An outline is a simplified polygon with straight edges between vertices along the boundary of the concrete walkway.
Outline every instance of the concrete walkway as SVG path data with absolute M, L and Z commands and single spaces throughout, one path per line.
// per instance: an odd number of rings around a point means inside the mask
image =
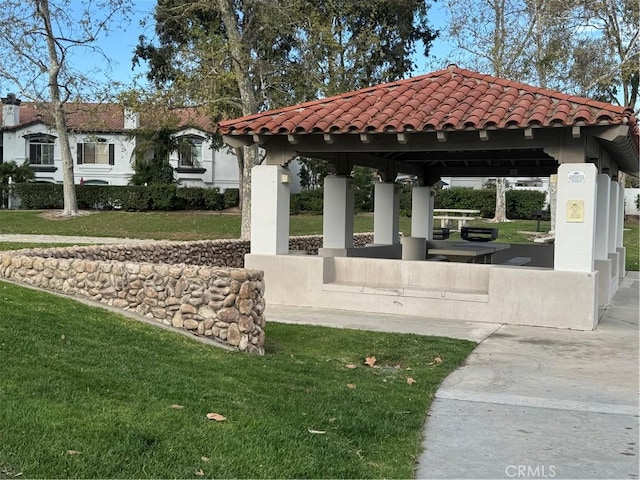
M 377 315 L 314 309 L 302 309 L 268 306 L 267 321 L 319 324 L 336 327 L 415 333 L 468 339 L 481 342 L 462 367 L 448 377 L 438 391 L 425 425 L 423 451 L 417 466 L 417 478 L 539 478 L 574 479 L 603 478 L 638 479 L 639 410 L 638 406 L 639 360 L 638 330 L 640 277 L 637 272 L 629 272 L 596 331 L 588 332 L 470 322 L 456 322 L 387 315 Z

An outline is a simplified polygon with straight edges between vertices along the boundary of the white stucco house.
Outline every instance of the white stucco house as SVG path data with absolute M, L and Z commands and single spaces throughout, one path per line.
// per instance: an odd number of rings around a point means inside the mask
M 136 142 L 132 132 L 145 126 L 145 116 L 126 110 L 119 104 L 69 103 L 64 106 L 70 137 L 70 144 L 74 161 L 75 184 L 127 185 L 133 172 L 131 161 Z M 35 103 L 23 102 L 11 94 L 2 99 L 2 127 L 0 139 L 0 162 L 28 163 L 35 172 L 35 180 L 41 182 L 62 183 L 62 159 L 60 146 L 53 123 L 43 106 Z M 175 178 L 179 186 L 217 187 L 222 191 L 228 188 L 237 188 L 239 183 L 237 159 L 229 148 L 217 150 L 212 148 L 211 135 L 214 131 L 214 127 L 209 120 L 194 109 L 186 108 L 175 110 L 179 123 L 175 135 L 186 138 L 192 145 L 191 151 L 173 152 L 170 157 L 170 162 L 175 169 Z

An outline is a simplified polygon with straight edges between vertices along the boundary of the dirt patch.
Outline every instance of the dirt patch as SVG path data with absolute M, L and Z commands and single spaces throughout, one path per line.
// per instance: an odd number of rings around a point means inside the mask
M 70 216 L 64 215 L 64 210 L 49 210 L 41 213 L 38 216 L 45 219 L 52 220 L 66 220 L 80 216 L 85 216 L 93 214 L 98 212 L 94 211 L 80 210 L 76 215 Z

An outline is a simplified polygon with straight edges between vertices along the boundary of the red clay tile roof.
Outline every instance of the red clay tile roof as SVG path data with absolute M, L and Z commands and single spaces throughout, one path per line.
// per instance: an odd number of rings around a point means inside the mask
M 369 133 L 479 129 L 490 129 L 608 124 L 612 125 L 628 123 L 636 125 L 632 110 L 584 98 L 572 96 L 451 66 L 447 69 L 408 79 L 380 85 L 319 100 L 221 122 L 218 130 L 225 135 L 261 134 L 332 133 Z
M 83 132 L 124 132 L 124 111 L 122 105 L 110 103 L 67 103 L 64 107 L 67 123 L 69 130 Z M 7 127 L 11 129 L 17 129 L 31 124 L 42 123 L 49 125 L 55 124 L 50 114 L 43 105 L 28 102 L 20 104 L 20 124 L 14 127 Z M 216 130 L 206 115 L 194 108 L 181 108 L 172 110 L 177 115 L 180 128 L 194 127 L 206 132 L 212 132 Z M 144 113 L 141 118 L 142 127 L 146 120 Z

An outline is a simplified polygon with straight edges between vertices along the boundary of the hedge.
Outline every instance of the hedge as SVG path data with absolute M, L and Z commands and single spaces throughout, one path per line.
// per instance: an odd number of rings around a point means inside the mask
M 237 188 L 235 193 L 220 193 L 219 188 L 179 187 L 172 185 L 157 185 L 146 186 L 112 186 L 90 185 L 76 185 L 76 193 L 79 209 L 97 209 L 101 210 L 118 209 L 127 211 L 170 210 L 220 210 L 236 206 L 238 201 Z M 25 183 L 13 185 L 14 193 L 21 199 L 21 208 L 28 209 L 63 209 L 63 184 L 49 184 Z
M 76 191 L 79 209 L 121 209 L 126 211 L 171 210 L 221 210 L 238 206 L 239 198 L 239 189 L 228 189 L 222 194 L 217 188 L 177 187 L 173 185 L 126 186 L 76 185 Z M 495 191 L 456 187 L 436 191 L 435 208 L 462 209 L 479 209 L 481 217 L 490 218 L 494 216 L 495 204 Z M 63 188 L 61 184 L 47 184 L 25 183 L 14 185 L 14 192 L 21 200 L 21 209 L 63 209 Z M 513 219 L 531 219 L 533 211 L 544 209 L 545 192 L 524 190 L 506 190 L 507 217 Z M 323 214 L 323 189 L 313 189 L 291 195 L 291 214 Z M 400 196 L 401 211 L 403 215 L 411 215 L 411 186 L 402 186 Z M 358 206 L 357 211 L 370 209 L 371 200 Z

